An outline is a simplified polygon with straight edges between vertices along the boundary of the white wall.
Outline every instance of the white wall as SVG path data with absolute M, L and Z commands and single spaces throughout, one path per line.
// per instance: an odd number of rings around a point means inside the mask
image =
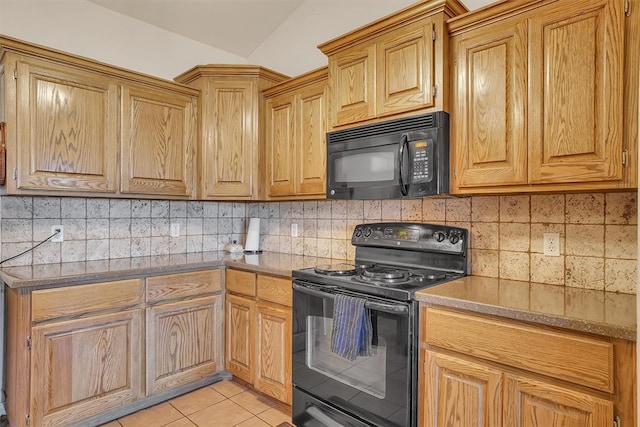
M 248 61 L 252 63 L 259 64 L 291 76 L 295 76 L 304 72 L 326 65 L 328 60 L 316 46 L 412 4 L 417 0 L 361 0 L 357 1 L 327 0 L 307 0 L 249 56 Z
M 110 64 L 171 80 L 176 76 L 197 64 L 218 63 L 247 63 L 245 58 L 194 41 L 82 0 L 0 0 L 0 34 L 98 60 Z

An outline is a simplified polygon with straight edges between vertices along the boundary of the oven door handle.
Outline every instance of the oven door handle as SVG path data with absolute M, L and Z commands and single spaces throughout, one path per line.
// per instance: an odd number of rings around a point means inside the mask
M 371 300 L 366 300 L 365 307 L 372 310 L 394 314 L 406 314 L 409 312 L 409 308 L 405 305 L 379 302 Z M 293 289 L 303 293 L 322 298 L 334 299 L 335 295 L 331 293 L 325 292 L 315 287 L 304 286 L 294 282 L 292 285 Z M 330 289 L 334 289 L 337 287 L 333 287 Z

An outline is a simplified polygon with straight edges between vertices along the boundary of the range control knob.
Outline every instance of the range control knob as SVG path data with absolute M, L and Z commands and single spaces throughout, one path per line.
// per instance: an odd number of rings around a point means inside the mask
M 451 244 L 455 244 L 459 242 L 460 240 L 460 236 L 456 234 L 451 234 L 449 237 L 449 241 Z
M 372 232 L 372 231 L 371 227 L 367 227 L 364 231 L 364 237 L 366 237 L 367 238 L 371 236 Z
M 437 242 L 443 242 L 446 238 L 446 237 L 445 233 L 439 231 L 435 233 L 434 232 L 434 237 Z
M 359 238 L 360 237 L 362 236 L 362 229 L 360 228 L 356 228 L 354 233 L 355 237 Z

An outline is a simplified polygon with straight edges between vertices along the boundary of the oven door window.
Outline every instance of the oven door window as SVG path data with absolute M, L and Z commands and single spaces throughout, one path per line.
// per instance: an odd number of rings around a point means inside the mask
M 377 337 L 374 333 L 374 340 L 376 344 L 372 345 L 372 353 L 371 357 L 358 356 L 355 361 L 350 361 L 336 354 L 331 351 L 331 344 L 333 321 L 332 317 L 314 316 L 307 316 L 307 341 L 306 366 L 319 373 L 363 392 L 381 399 L 385 399 L 386 389 L 386 362 L 387 346 L 384 337 Z M 377 325 L 377 316 L 372 315 L 371 319 L 375 332 Z

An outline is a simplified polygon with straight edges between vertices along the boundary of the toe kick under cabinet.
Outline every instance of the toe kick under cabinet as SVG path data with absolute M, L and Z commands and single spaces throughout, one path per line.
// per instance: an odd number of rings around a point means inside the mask
M 622 426 L 635 425 L 635 365 L 635 343 L 620 339 L 614 339 L 496 317 L 426 305 L 421 312 L 422 332 L 419 409 L 419 425 L 427 427 L 457 426 L 472 427 L 611 427 L 617 416 Z
M 40 426 L 96 425 L 215 381 L 217 372 L 222 371 L 222 324 L 221 269 L 210 270 L 41 289 L 25 288 L 7 289 L 7 413 L 12 427 Z

